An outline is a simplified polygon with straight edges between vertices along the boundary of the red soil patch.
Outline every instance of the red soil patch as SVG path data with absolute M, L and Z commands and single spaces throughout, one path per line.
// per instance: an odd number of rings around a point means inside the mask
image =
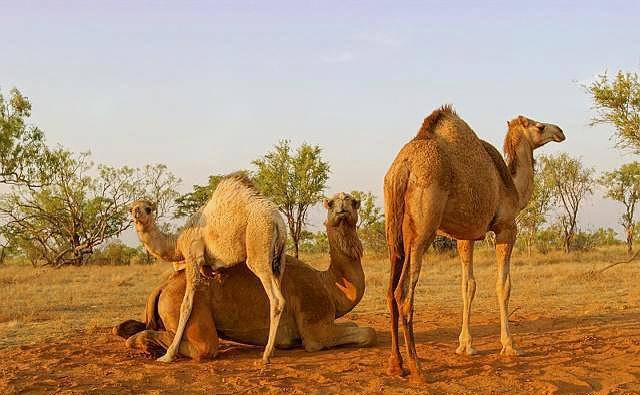
M 217 360 L 199 363 L 183 359 L 169 366 L 156 362 L 151 358 L 125 349 L 123 340 L 111 334 L 108 328 L 89 333 L 78 333 L 75 337 L 35 345 L 14 347 L 0 351 L 0 393 L 150 393 L 229 393 L 262 392 L 313 393 L 341 392 L 346 393 L 400 393 L 411 391 L 422 393 L 606 393 L 618 394 L 640 393 L 640 313 L 613 313 L 609 315 L 552 318 L 515 316 L 512 326 L 515 339 L 526 354 L 516 359 L 497 357 L 499 350 L 497 316 L 474 315 L 472 329 L 479 355 L 468 357 L 455 355 L 458 330 L 457 317 L 420 314 L 415 319 L 416 338 L 428 384 L 415 385 L 401 378 L 389 377 L 385 374 L 389 343 L 385 314 L 349 316 L 361 325 L 373 325 L 379 333 L 379 346 L 367 349 L 343 348 L 307 354 L 304 350 L 278 350 L 269 369 L 261 369 L 259 365 L 262 349 L 225 343 Z

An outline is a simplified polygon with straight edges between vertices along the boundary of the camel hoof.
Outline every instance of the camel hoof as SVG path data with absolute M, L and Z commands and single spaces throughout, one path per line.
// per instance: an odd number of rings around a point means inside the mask
M 393 358 L 389 360 L 389 365 L 387 370 L 387 374 L 391 376 L 396 376 L 403 377 L 408 376 L 410 372 L 402 366 L 402 364 Z
M 410 383 L 417 384 L 427 384 L 427 381 L 422 374 L 423 373 L 418 372 L 416 373 L 411 373 L 408 378 Z
M 161 357 L 157 358 L 156 361 L 166 363 L 170 363 L 173 361 L 173 357 L 172 357 L 168 354 L 166 354 Z
M 508 346 L 503 346 L 501 351 L 500 354 L 502 356 L 513 357 L 520 356 L 523 354 L 519 349 L 512 345 L 506 345 Z
M 477 354 L 477 350 L 470 345 L 461 345 L 455 350 L 456 354 L 461 355 L 465 354 L 463 355 L 471 356 Z

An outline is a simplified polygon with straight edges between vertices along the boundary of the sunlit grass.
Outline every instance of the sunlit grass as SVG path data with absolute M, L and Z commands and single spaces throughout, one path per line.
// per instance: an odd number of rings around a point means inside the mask
M 167 274 L 171 267 L 167 264 L 149 265 L 69 267 L 58 269 L 10 265 L 0 267 L 0 347 L 38 342 L 44 339 L 68 336 L 80 330 L 111 326 L 125 319 L 142 317 L 147 295 Z M 520 318 L 591 315 L 623 310 L 637 310 L 640 305 L 640 288 L 637 283 L 640 273 L 640 263 L 631 263 L 620 265 L 597 276 L 586 276 L 588 272 L 624 258 L 624 247 L 611 247 L 585 253 L 573 253 L 569 255 L 559 252 L 529 257 L 519 252 L 514 253 L 512 261 L 512 294 L 510 310 L 517 309 L 515 316 Z M 432 313 L 460 315 L 460 266 L 457 256 L 451 254 L 439 255 L 429 254 L 425 259 L 416 295 L 416 316 L 428 317 Z M 387 313 L 385 296 L 388 278 L 388 262 L 385 255 L 365 254 L 363 265 L 366 275 L 367 288 L 363 300 L 353 313 Z M 495 295 L 495 259 L 492 251 L 483 247 L 476 252 L 474 266 L 478 288 L 472 310 L 498 314 Z M 329 258 L 325 255 L 318 254 L 301 257 L 319 269 L 327 268 Z

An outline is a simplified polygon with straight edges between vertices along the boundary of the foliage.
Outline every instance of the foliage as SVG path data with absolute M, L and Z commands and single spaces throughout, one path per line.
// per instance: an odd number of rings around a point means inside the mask
M 320 147 L 304 143 L 293 153 L 289 141 L 282 140 L 269 152 L 262 157 L 251 162 L 257 167 L 255 181 L 259 189 L 277 205 L 286 218 L 294 249 L 294 255 L 298 258 L 299 244 L 309 208 L 321 200 L 329 175 L 330 168 L 328 163 L 322 160 Z
M 45 145 L 43 132 L 37 127 L 29 125 L 28 121 L 31 114 L 31 104 L 28 98 L 18 90 L 13 88 L 6 99 L 0 90 L 0 183 L 25 185 L 36 187 L 47 181 L 42 171 L 44 169 L 43 164 L 52 161 L 52 155 Z
M 579 208 L 585 197 L 593 193 L 593 187 L 595 183 L 594 176 L 594 170 L 590 168 L 586 168 L 579 159 L 572 158 L 565 153 L 554 156 L 541 156 L 543 183 L 552 189 L 554 203 L 560 208 L 561 212 L 559 219 L 562 231 L 564 248 L 565 252 L 570 252 L 577 228 L 577 219 Z
M 357 232 L 365 250 L 379 253 L 386 251 L 387 247 L 386 242 L 383 210 L 375 204 L 376 196 L 371 192 L 366 192 L 354 190 L 350 194 L 360 201 L 359 216 L 357 227 Z
M 326 254 L 329 250 L 329 246 L 328 237 L 325 231 L 313 232 L 305 231 L 302 232 L 300 242 L 300 251 L 308 253 L 321 253 Z
M 60 149 L 47 167 L 48 184 L 40 188 L 15 187 L 0 200 L 0 216 L 4 220 L 0 231 L 8 244 L 19 250 L 34 264 L 44 261 L 48 265 L 58 266 L 66 264 L 84 264 L 95 248 L 108 240 L 117 236 L 132 225 L 128 213 L 128 203 L 141 196 L 147 196 L 157 201 L 176 192 L 169 190 L 176 178 L 161 165 L 137 169 L 127 167 L 117 168 L 100 165 L 96 167 L 87 153 L 75 154 Z
M 450 238 L 445 236 L 437 235 L 434 240 L 432 244 L 434 251 L 439 254 L 450 253 L 455 252 L 457 248 L 457 244 L 456 240 Z
M 624 73 L 619 70 L 614 78 L 610 79 L 606 72 L 599 76 L 597 80 L 585 87 L 593 102 L 596 113 L 592 118 L 591 125 L 602 124 L 610 124 L 616 128 L 616 145 L 620 148 L 632 150 L 636 153 L 640 153 L 640 81 L 636 73 Z
M 607 246 L 618 245 L 622 242 L 617 238 L 617 233 L 611 228 L 598 228 L 594 233 L 593 231 L 594 242 L 596 246 Z
M 528 255 L 531 255 L 532 249 L 535 242 L 535 238 L 540 228 L 546 221 L 546 216 L 551 206 L 553 189 L 549 185 L 545 185 L 545 179 L 539 175 L 540 171 L 539 165 L 534 168 L 533 188 L 531 197 L 526 207 L 521 211 L 516 219 L 519 231 L 519 236 L 525 239 Z
M 640 162 L 632 162 L 622 166 L 618 169 L 603 174 L 599 181 L 606 191 L 605 196 L 623 204 L 625 210 L 620 219 L 620 223 L 625 230 L 626 234 L 627 251 L 631 254 L 635 235 L 636 223 L 634 219 L 635 209 L 637 203 L 640 196 Z
M 179 195 L 176 189 L 182 181 L 169 171 L 165 164 L 155 164 L 153 165 L 145 165 L 140 171 L 140 176 L 144 183 L 144 192 L 148 198 L 156 204 L 156 216 L 157 220 L 166 219 L 173 208 Z M 162 224 L 158 222 L 161 226 L 167 227 L 168 223 Z
M 107 264 L 112 265 L 122 265 L 137 264 L 150 263 L 146 253 L 140 248 L 136 248 L 128 246 L 118 240 L 114 240 L 102 248 L 97 249 L 88 260 L 88 264 L 99 264 L 103 265 Z

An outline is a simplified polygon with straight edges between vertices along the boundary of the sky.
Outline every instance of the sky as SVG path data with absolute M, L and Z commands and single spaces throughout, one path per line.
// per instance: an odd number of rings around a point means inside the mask
M 535 154 L 567 152 L 601 173 L 638 158 L 614 149 L 611 127 L 590 127 L 591 102 L 581 86 L 605 71 L 640 71 L 640 1 L 439 2 L 370 2 L 114 1 L 0 1 L 0 89 L 18 88 L 33 101 L 32 122 L 45 131 L 48 141 L 76 151 L 90 150 L 96 163 L 137 166 L 149 163 L 164 163 L 183 180 L 182 193 L 206 181 L 208 175 L 249 168 L 251 161 L 267 152 L 281 139 L 320 145 L 332 169 L 326 194 L 357 189 L 382 194 L 382 178 L 401 146 L 414 136 L 424 117 L 441 104 L 450 103 L 481 137 L 501 148 L 507 120 L 521 114 L 540 121 L 558 124 L 568 137 L 563 144 L 548 144 Z M 614 225 L 621 213 L 620 205 L 602 198 L 600 190 L 584 206 L 580 219 L 583 229 Z M 321 223 L 322 210 L 318 206 L 310 215 L 314 228 Z

